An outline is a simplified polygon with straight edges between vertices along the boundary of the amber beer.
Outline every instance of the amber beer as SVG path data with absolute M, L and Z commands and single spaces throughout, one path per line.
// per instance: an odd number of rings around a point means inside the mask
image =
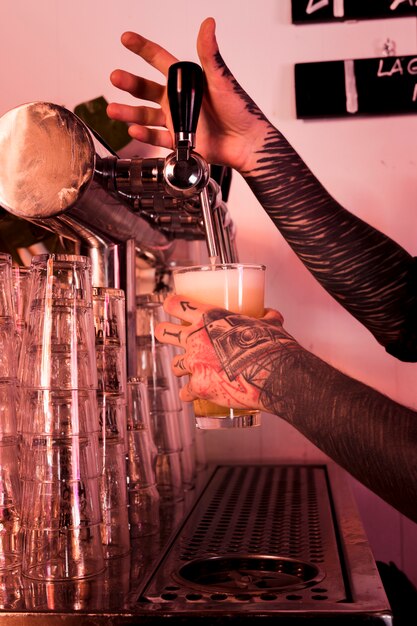
M 203 303 L 224 308 L 234 313 L 238 313 L 257 318 L 264 314 L 265 265 L 234 264 L 224 264 L 193 266 L 175 269 L 173 273 L 175 292 Z M 194 408 L 197 428 L 210 429 L 238 428 L 256 426 L 260 424 L 260 414 L 258 410 L 244 409 L 232 409 L 220 406 L 208 401 L 199 399 L 194 401 Z

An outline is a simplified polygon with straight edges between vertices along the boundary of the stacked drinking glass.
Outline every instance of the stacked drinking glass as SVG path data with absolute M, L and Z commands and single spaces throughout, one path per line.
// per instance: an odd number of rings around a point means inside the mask
M 126 460 L 127 446 L 127 432 L 126 409 L 127 397 L 126 364 L 125 303 L 124 292 L 119 289 L 93 287 L 93 301 L 98 382 L 98 402 L 100 418 L 100 452 L 103 471 L 100 489 L 100 500 L 103 524 L 102 529 L 102 539 L 106 558 L 119 557 L 128 553 L 130 548 L 127 491 Z
M 105 569 L 101 537 L 99 427 L 97 400 L 97 373 L 92 302 L 91 271 L 88 259 L 77 255 L 52 254 L 33 257 L 31 266 L 29 306 L 19 366 L 21 427 L 20 471 L 23 488 L 21 510 L 23 538 L 22 574 L 37 580 L 69 581 L 94 576 Z
M 171 371 L 171 355 L 166 345 L 157 342 L 154 335 L 155 326 L 162 318 L 162 305 L 158 297 L 151 294 L 138 296 L 136 309 L 137 329 L 136 333 L 138 365 L 137 373 L 139 377 L 144 379 L 147 385 L 152 436 L 157 448 L 156 471 L 156 480 L 162 503 L 172 503 L 184 500 L 184 469 L 182 455 L 183 450 L 179 420 L 181 416 L 182 407 L 178 394 L 178 384 Z
M 0 252 L 0 581 L 7 576 L 6 572 L 18 566 L 21 559 L 20 532 L 20 487 L 18 473 L 17 436 L 16 421 L 16 346 L 15 319 L 12 292 L 12 271 L 11 256 Z M 0 599 L 0 605 L 4 602 Z
M 127 414 L 128 444 L 127 467 L 130 531 L 132 539 L 157 533 L 159 529 L 159 510 L 160 496 L 157 488 L 155 470 L 157 455 L 157 449 L 154 443 L 151 432 L 147 386 L 140 378 L 128 378 L 128 409 Z
M 26 316 L 28 309 L 28 303 L 30 280 L 30 268 L 26 267 L 19 267 L 15 266 L 12 268 L 13 286 L 13 292 L 14 306 L 17 341 L 17 359 L 19 355 L 26 323 Z

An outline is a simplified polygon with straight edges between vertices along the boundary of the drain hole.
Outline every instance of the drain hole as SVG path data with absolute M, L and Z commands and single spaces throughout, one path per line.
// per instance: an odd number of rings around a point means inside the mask
M 178 598 L 177 594 L 173 593 L 164 593 L 160 595 L 163 600 L 172 601 Z
M 328 596 L 324 595 L 316 595 L 311 597 L 313 598 L 311 599 L 316 600 L 327 600 L 328 598 Z
M 225 594 L 214 594 L 210 596 L 212 600 L 218 601 L 222 601 L 227 599 L 228 596 Z
M 265 594 L 261 594 L 260 598 L 263 600 L 268 601 L 272 601 L 277 599 L 277 596 L 274 594 L 269 594 L 263 593 Z
M 187 594 L 186 597 L 186 599 L 192 601 L 196 601 L 201 600 L 203 596 L 200 594 Z
M 194 560 L 184 565 L 178 570 L 177 575 L 181 580 L 192 584 L 200 590 L 234 593 L 238 592 L 245 593 L 258 593 L 268 591 L 272 594 L 277 590 L 294 588 L 316 583 L 324 576 L 313 563 L 306 563 L 295 559 L 262 555 L 238 555 L 230 554 L 226 556 L 220 556 Z

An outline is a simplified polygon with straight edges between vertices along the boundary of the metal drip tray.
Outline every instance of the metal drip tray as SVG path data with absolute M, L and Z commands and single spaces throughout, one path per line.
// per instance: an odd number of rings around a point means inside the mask
M 392 615 L 377 569 L 343 471 L 333 465 L 224 465 L 214 468 L 201 478 L 203 484 L 197 489 L 186 513 L 180 508 L 179 518 L 175 507 L 164 511 L 164 532 L 132 542 L 132 552 L 121 559 L 109 559 L 106 570 L 99 576 L 68 583 L 46 583 L 23 578 L 18 571 L 8 571 L 0 580 L 0 626 L 53 626 L 159 626 L 165 622 L 171 626 L 200 626 L 265 626 L 265 621 L 281 626 L 392 626 Z
M 218 592 L 262 594 L 267 590 L 271 591 L 295 589 L 308 585 L 316 584 L 325 576 L 315 565 L 292 559 L 261 555 L 257 556 L 248 555 L 244 556 L 235 556 L 215 557 L 193 561 L 181 567 L 176 577 L 179 581 L 191 583 L 195 589 L 210 589 Z
M 228 624 L 237 619 L 240 625 L 262 623 L 269 617 L 283 624 L 299 624 L 301 620 L 319 626 L 331 625 L 392 624 L 390 609 L 369 547 L 343 472 L 338 467 L 324 465 L 232 465 L 217 467 L 201 495 L 143 588 L 139 599 L 150 615 L 171 618 L 171 624 L 191 624 L 195 618 L 206 618 L 206 624 Z

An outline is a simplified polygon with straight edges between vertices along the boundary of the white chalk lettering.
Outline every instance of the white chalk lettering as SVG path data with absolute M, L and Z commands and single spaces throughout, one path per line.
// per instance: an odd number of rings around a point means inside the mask
M 417 74 L 417 57 L 413 57 L 409 62 L 407 66 L 407 70 L 410 75 L 412 75 Z
M 399 72 L 402 76 L 405 72 L 411 75 L 417 75 L 417 57 L 413 57 L 408 61 L 407 65 L 402 66 L 404 62 L 403 58 L 386 57 L 380 59 L 377 72 L 377 76 L 380 77 L 388 76 L 389 77 Z
M 393 11 L 397 9 L 398 7 L 399 6 L 405 2 L 409 4 L 409 6 L 417 6 L 417 2 L 415 2 L 412 0 L 394 0 L 391 4 L 389 8 Z
M 329 5 L 329 0 L 309 0 L 306 9 L 306 15 L 310 15 L 319 10 Z
M 344 0 L 334 0 L 333 5 L 333 14 L 335 18 L 343 18 L 344 16 Z
M 400 74 L 404 73 L 401 61 L 402 60 L 398 58 L 394 60 L 393 64 L 391 59 L 388 57 L 385 59 L 380 59 L 377 74 L 378 77 L 387 76 L 391 76 L 395 73 L 399 72 Z M 390 66 L 387 69 L 383 69 L 386 65 Z
M 417 82 L 414 86 L 412 101 L 415 102 L 417 98 Z

